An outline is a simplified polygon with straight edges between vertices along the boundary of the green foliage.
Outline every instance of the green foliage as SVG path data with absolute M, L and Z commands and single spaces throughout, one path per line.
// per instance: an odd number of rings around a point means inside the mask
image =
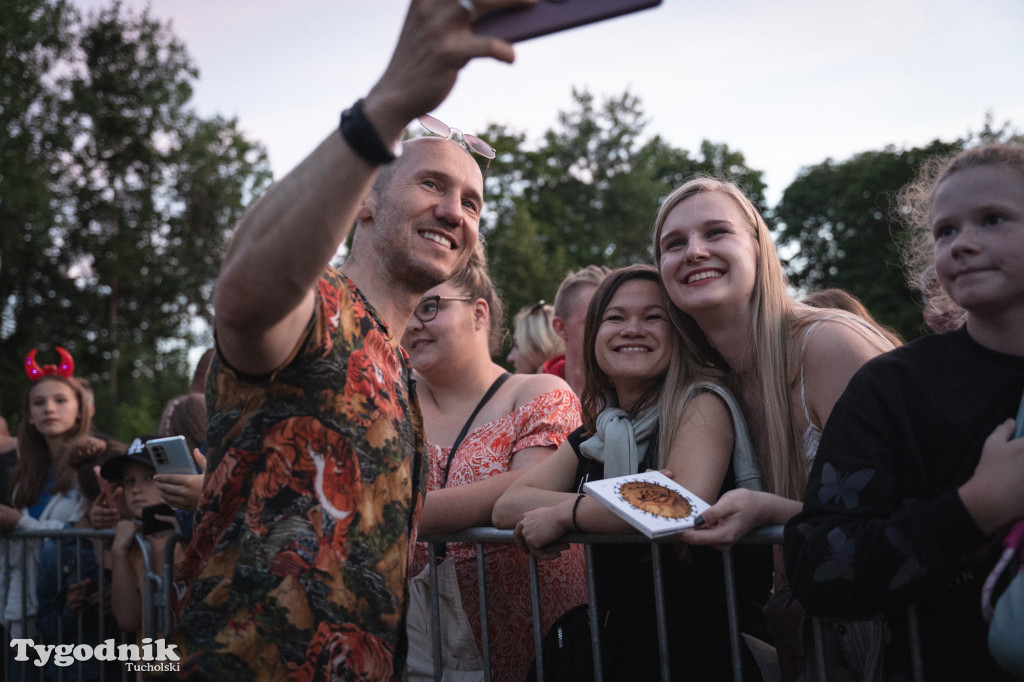
M 9 49 L 33 66 L 21 82 L 5 74 L 11 61 L 5 54 L 2 97 L 5 130 L 26 130 L 35 142 L 22 144 L 39 159 L 21 169 L 4 162 L 3 196 L 25 196 L 25 201 L 3 203 L 5 240 L 0 273 L 5 294 L 0 322 L 0 386 L 6 398 L 2 408 L 13 413 L 26 386 L 20 360 L 34 346 L 44 355 L 60 344 L 75 354 L 78 375 L 90 378 L 97 396 L 96 427 L 123 439 L 153 430 L 165 400 L 186 390 L 189 382 L 188 348 L 211 341 L 201 337 L 212 318 L 211 291 L 230 232 L 245 207 L 271 180 L 263 146 L 244 138 L 235 120 L 199 117 L 191 107 L 192 85 L 199 74 L 182 44 L 159 21 L 123 10 L 117 3 L 84 20 L 57 0 L 15 3 L 25 16 L 24 38 Z
M 270 174 L 263 146 L 244 137 L 234 119 L 200 117 L 191 106 L 192 86 L 199 74 L 184 46 L 158 21 L 126 11 L 117 3 L 84 20 L 66 0 L 0 0 L 0 137 L 0 410 L 16 425 L 26 381 L 20 363 L 28 351 L 39 346 L 41 362 L 54 362 L 53 346 L 62 345 L 75 353 L 78 375 L 90 378 L 97 397 L 96 427 L 124 440 L 152 430 L 164 403 L 189 385 L 188 349 L 209 343 L 212 289 L 230 233 L 244 209 L 269 184 Z M 772 222 L 794 286 L 803 291 L 839 286 L 858 296 L 879 319 L 910 339 L 920 333 L 921 317 L 914 293 L 906 289 L 889 216 L 891 199 L 924 158 L 979 141 L 1010 139 L 1008 124 L 995 130 L 988 119 L 978 136 L 911 149 L 887 148 L 805 168 L 772 211 L 765 203 L 762 172 L 748 167 L 741 151 L 706 140 L 691 154 L 646 131 L 648 122 L 639 99 L 628 92 L 599 103 L 587 91 L 573 91 L 574 104 L 534 144 L 523 134 L 494 124 L 482 135 L 499 151 L 486 178 L 488 206 L 482 231 L 488 242 L 492 275 L 511 314 L 542 299 L 550 302 L 566 273 L 593 264 L 613 267 L 651 260 L 650 231 L 658 206 L 671 189 L 696 174 L 726 177 L 742 186 Z
M 926 147 L 903 150 L 890 147 L 880 151 L 864 152 L 840 163 L 829 159 L 804 170 L 784 192 L 773 213 L 780 226 L 775 235 L 781 253 L 796 252 L 788 261 L 786 269 L 793 285 L 800 290 L 809 291 L 833 287 L 842 288 L 857 296 L 880 322 L 894 328 L 907 340 L 923 334 L 919 297 L 907 288 L 896 239 L 899 226 L 890 218 L 894 194 L 913 177 L 919 164 L 930 155 L 950 153 L 961 146 L 962 142 L 947 143 L 935 141 Z
M 907 341 L 930 331 L 924 326 L 920 306 L 920 293 L 908 289 L 899 250 L 904 237 L 903 228 L 893 217 L 896 211 L 892 202 L 898 191 L 914 177 L 921 163 L 933 156 L 945 157 L 967 147 L 989 143 L 1019 141 L 1023 138 L 1007 121 L 996 128 L 990 114 L 985 117 L 981 130 L 950 142 L 935 140 L 925 147 L 904 149 L 891 146 L 879 151 L 867 151 L 840 162 L 829 159 L 803 170 L 784 192 L 773 214 L 779 226 L 774 236 L 782 254 L 791 253 L 786 268 L 792 284 L 799 290 L 806 292 L 835 287 L 844 289 L 858 297 L 880 322 L 895 329 Z
M 652 222 L 661 201 L 674 186 L 697 174 L 728 176 L 748 189 L 762 205 L 765 186 L 760 172 L 747 168 L 742 154 L 724 145 L 704 141 L 698 158 L 691 158 L 688 152 L 671 147 L 658 135 L 645 140 L 646 120 L 639 99 L 628 92 L 598 105 L 589 93 L 574 91 L 576 109 L 559 114 L 559 127 L 545 132 L 537 149 L 526 149 L 524 136 L 493 124 L 484 136 L 499 152 L 487 177 L 489 216 L 483 230 L 488 242 L 492 276 L 502 292 L 510 315 L 521 307 L 544 299 L 550 302 L 566 273 L 593 264 L 614 267 L 651 260 L 650 238 Z

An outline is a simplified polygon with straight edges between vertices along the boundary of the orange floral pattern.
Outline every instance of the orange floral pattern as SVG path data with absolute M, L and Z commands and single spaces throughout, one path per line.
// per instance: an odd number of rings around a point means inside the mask
M 420 413 L 411 391 L 411 373 L 406 355 L 352 282 L 332 268 L 320 281 L 317 312 L 293 358 L 270 377 L 245 377 L 215 358 L 210 370 L 215 391 L 209 396 L 208 467 L 194 535 L 174 581 L 175 611 L 180 613 L 171 638 L 182 655 L 182 679 L 397 680 L 403 677 L 407 649 L 404 623 L 413 533 L 426 482 Z
M 525 448 L 560 445 L 580 424 L 580 404 L 574 393 L 565 389 L 549 391 L 505 416 L 478 427 L 466 435 L 452 462 L 447 487 L 453 487 L 485 479 L 511 469 L 512 456 Z M 529 579 L 529 557 L 512 544 L 487 544 L 485 548 L 485 569 L 490 649 L 493 679 L 499 682 L 522 682 L 534 656 L 534 639 Z M 583 551 L 581 545 L 573 545 L 558 560 L 538 562 L 542 623 L 545 633 L 559 615 L 587 600 Z M 449 543 L 448 555 L 454 557 L 462 602 L 479 647 L 482 641 L 476 551 L 475 544 Z M 440 488 L 450 449 L 426 443 L 430 463 L 430 490 Z M 423 569 L 428 559 L 428 545 L 419 542 L 415 549 L 413 575 Z

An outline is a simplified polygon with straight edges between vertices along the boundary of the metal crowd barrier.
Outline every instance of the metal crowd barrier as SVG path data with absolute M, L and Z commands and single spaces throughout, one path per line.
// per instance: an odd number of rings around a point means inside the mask
M 27 596 L 22 593 L 20 611 L 14 613 L 22 625 L 3 631 L 5 645 L 0 660 L 0 681 L 25 682 L 48 679 L 65 680 L 85 680 L 85 667 L 80 662 L 66 667 L 51 665 L 38 667 L 31 653 L 29 662 L 13 661 L 17 652 L 10 646 L 13 638 L 32 638 L 36 644 L 98 644 L 112 637 L 118 644 L 135 644 L 136 636 L 118 629 L 111 633 L 103 609 L 96 609 L 95 620 L 87 620 L 82 609 L 75 614 L 74 635 L 64 637 L 67 625 L 61 602 L 56 606 L 56 631 L 59 642 L 43 637 L 36 626 L 36 617 L 27 615 Z M 103 551 L 96 558 L 96 574 L 85 574 L 82 568 L 85 545 L 95 539 L 108 544 L 116 535 L 113 529 L 68 529 L 31 530 L 16 530 L 0 536 L 0 567 L 7 576 L 17 567 L 24 576 L 30 569 L 30 561 L 38 561 L 38 551 L 24 551 L 31 544 L 38 544 L 39 550 L 47 539 L 55 540 L 57 556 L 56 592 L 60 595 L 68 584 L 91 579 L 96 586 L 98 604 L 103 605 L 109 601 L 111 588 L 104 581 L 103 572 L 108 569 Z M 146 584 L 143 590 L 143 637 L 156 638 L 160 632 L 165 632 L 169 617 L 167 612 L 168 574 L 171 554 L 156 561 L 142 535 L 136 533 L 136 541 L 141 551 Z M 102 681 L 118 679 L 125 681 L 135 678 L 122 663 L 109 667 L 97 662 L 98 679 Z M 66 575 L 64 568 L 67 549 L 64 540 L 74 540 L 74 572 Z M 16 543 L 21 543 L 20 562 L 16 564 L 12 550 Z M 28 588 L 30 581 L 22 579 L 21 589 Z M 172 553 L 174 544 L 172 535 L 168 542 Z M 7 608 L 7 604 L 0 604 L 0 608 Z
M 488 618 L 486 602 L 486 583 L 484 565 L 484 544 L 514 542 L 512 531 L 480 526 L 445 535 L 423 536 L 418 540 L 429 543 L 431 559 L 429 565 L 433 601 L 431 605 L 434 660 L 434 679 L 438 682 L 442 680 L 439 603 L 434 559 L 440 546 L 451 541 L 476 545 L 482 640 L 481 652 L 484 663 L 484 681 L 491 682 Z M 592 547 L 596 544 L 649 544 L 651 548 L 661 675 L 662 682 L 670 681 L 669 650 L 662 576 L 661 545 L 679 543 L 674 537 L 652 541 L 641 535 L 602 535 L 588 534 L 567 534 L 564 539 L 570 543 L 584 543 L 586 556 L 586 575 L 591 613 L 598 613 L 592 555 Z M 724 602 L 728 617 L 733 680 L 743 682 L 742 649 L 744 645 L 740 631 L 736 585 L 732 553 L 725 550 L 723 557 L 726 590 Z M 536 557 L 530 557 L 530 591 L 533 608 L 533 621 L 537 682 L 544 682 L 540 595 Z M 924 677 L 920 651 L 920 637 L 915 608 L 911 606 L 907 609 L 913 681 L 923 682 Z M 758 528 L 741 540 L 740 544 L 768 545 L 781 544 L 783 540 L 783 525 Z M 590 624 L 595 678 L 596 682 L 604 682 L 598 619 L 592 618 Z M 818 671 L 826 670 L 822 620 L 812 617 L 812 634 Z
M 435 680 L 442 680 L 439 611 L 434 557 L 440 544 L 452 542 L 472 544 L 476 549 L 482 639 L 481 654 L 486 664 L 490 659 L 486 580 L 484 566 L 484 544 L 514 542 L 512 531 L 480 526 L 441 536 L 420 537 L 431 547 L 430 573 L 433 597 L 432 611 Z M 591 613 L 598 613 L 591 547 L 596 544 L 649 544 L 651 548 L 660 661 L 663 681 L 670 680 L 668 640 L 660 556 L 661 545 L 678 543 L 674 537 L 653 542 L 640 535 L 569 534 L 565 538 L 568 542 L 585 544 L 586 573 Z M 141 534 L 135 535 L 143 559 L 146 587 L 143 592 L 143 637 L 155 638 L 169 630 L 170 617 L 168 608 L 174 549 L 182 537 L 176 532 L 168 538 L 163 557 L 153 557 Z M 112 540 L 115 530 L 62 529 L 41 531 L 13 531 L 0 537 L 0 562 L 8 575 L 13 568 L 10 548 L 12 544 L 52 538 L 57 541 L 57 565 L 63 567 L 64 539 L 75 540 L 76 570 L 72 577 L 58 570 L 57 591 L 61 592 L 66 584 L 91 577 L 97 585 L 99 604 L 105 603 L 107 589 L 101 576 L 82 575 L 81 560 L 84 543 L 93 539 Z M 744 644 L 740 633 L 733 559 L 730 551 L 723 552 L 726 583 L 724 603 L 728 613 L 733 680 L 743 681 L 741 649 Z M 3 650 L 0 682 L 43 680 L 47 668 L 13 661 L 14 651 L 10 646 L 11 637 L 32 635 L 4 632 L 7 643 Z M 532 605 L 537 681 L 544 682 L 540 594 L 536 558 L 530 557 L 530 588 Z M 924 680 L 916 612 L 910 607 L 908 617 L 913 679 L 919 682 Z M 741 544 L 769 545 L 782 543 L 783 528 L 780 524 L 755 530 L 742 540 Z M 591 637 L 596 681 L 602 682 L 601 647 L 597 619 L 591 619 Z M 812 628 L 819 671 L 825 669 L 825 662 L 821 620 L 813 618 Z M 88 626 L 79 610 L 71 644 L 84 643 Z M 78 665 L 76 674 L 66 674 L 63 668 L 56 668 L 56 680 L 84 679 L 84 668 Z M 109 636 L 101 610 L 95 624 L 99 643 Z M 133 644 L 136 638 L 118 629 L 113 635 L 119 644 Z M 99 666 L 99 680 L 118 679 L 110 676 L 104 666 Z M 21 552 L 21 571 L 28 570 L 28 552 Z M 21 622 L 27 622 L 26 599 L 21 599 Z M 57 612 L 57 633 L 63 632 L 64 615 Z M 119 679 L 127 681 L 130 673 L 122 665 Z M 97 562 L 99 571 L 106 569 L 102 553 Z M 485 681 L 491 681 L 490 665 L 485 665 Z

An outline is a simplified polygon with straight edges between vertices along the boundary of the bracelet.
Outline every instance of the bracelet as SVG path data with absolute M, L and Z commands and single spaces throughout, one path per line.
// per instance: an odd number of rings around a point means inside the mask
M 359 99 L 350 108 L 343 111 L 340 119 L 339 132 L 342 137 L 359 156 L 372 165 L 380 165 L 390 163 L 396 159 L 397 155 L 383 143 L 378 132 L 364 114 L 362 107 L 363 100 Z
M 586 493 L 579 493 L 576 499 L 572 508 L 572 525 L 576 532 L 581 533 L 585 532 L 578 526 L 577 518 L 577 513 L 579 505 L 581 501 L 586 495 Z

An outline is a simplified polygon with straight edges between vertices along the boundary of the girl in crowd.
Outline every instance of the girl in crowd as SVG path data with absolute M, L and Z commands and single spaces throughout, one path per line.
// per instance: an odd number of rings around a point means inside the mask
M 493 503 L 524 470 L 549 456 L 579 423 L 579 402 L 563 379 L 544 374 L 509 375 L 490 358 L 501 345 L 503 325 L 501 304 L 487 272 L 483 248 L 480 244 L 466 267 L 450 280 L 426 292 L 402 338 L 415 372 L 430 465 L 430 479 L 418 530 L 421 536 L 444 534 L 468 527 L 490 525 Z M 528 559 L 512 545 L 487 545 L 486 566 L 491 661 L 495 680 L 521 681 L 534 654 Z M 586 600 L 581 550 L 540 566 L 540 586 L 545 630 L 561 613 Z M 481 642 L 480 612 L 475 545 L 452 543 L 447 546 L 447 554 L 454 558 L 461 600 L 478 647 Z M 428 559 L 427 546 L 422 543 L 415 550 L 414 574 L 424 568 Z M 489 398 L 482 399 L 492 387 L 498 387 Z
M 635 529 L 601 504 L 578 492 L 585 480 L 632 474 L 652 468 L 662 468 L 699 497 L 711 502 L 734 483 L 731 466 L 735 430 L 726 403 L 712 391 L 723 390 L 700 380 L 708 376 L 678 352 L 679 337 L 669 318 L 667 297 L 654 267 L 638 265 L 612 271 L 594 293 L 587 313 L 584 336 L 583 424 L 554 455 L 524 474 L 496 504 L 493 517 L 496 527 L 514 528 L 518 543 L 541 559 L 551 559 L 567 548 L 560 538 L 568 532 L 633 533 Z M 598 545 L 593 548 L 605 679 L 659 679 L 659 666 L 650 551 L 648 545 Z M 721 554 L 699 547 L 683 558 L 667 548 L 663 553 L 672 676 L 676 679 L 719 680 L 731 677 Z M 762 575 L 768 576 L 767 565 L 762 564 Z
M 56 348 L 61 358 L 61 364 L 40 366 L 36 363 L 34 350 L 26 357 L 26 372 L 33 383 L 25 395 L 18 437 L 19 458 L 11 474 L 10 504 L 0 504 L 0 533 L 18 530 L 58 529 L 80 520 L 88 506 L 79 489 L 75 466 L 101 462 L 109 444 L 90 435 L 92 406 L 81 384 L 73 377 L 74 363 L 70 354 L 62 348 Z M 4 561 L 0 561 L 0 618 L 9 638 L 32 636 L 35 630 L 33 618 L 36 612 L 36 563 L 41 542 L 37 540 L 4 542 Z
M 752 203 L 736 185 L 707 178 L 695 178 L 673 191 L 661 206 L 655 222 L 653 246 L 658 267 L 672 304 L 670 312 L 690 353 L 703 365 L 720 368 L 743 407 L 760 461 L 764 491 L 738 489 L 727 492 L 704 515 L 704 527 L 681 536 L 686 543 L 728 548 L 751 530 L 764 525 L 784 523 L 800 510 L 809 468 L 817 450 L 821 430 L 850 377 L 866 360 L 893 347 L 882 333 L 865 320 L 841 311 L 816 309 L 796 301 L 786 293 L 786 279 L 765 221 Z M 795 654 L 803 645 L 774 631 L 784 677 L 794 677 L 802 663 L 791 659 L 786 651 Z M 776 600 L 787 599 L 780 551 L 776 551 Z
M 966 323 L 953 331 L 924 337 L 868 363 L 852 380 L 832 413 L 810 476 L 804 510 L 786 525 L 786 561 L 794 593 L 812 614 L 854 616 L 886 610 L 892 624 L 899 623 L 906 605 L 915 602 L 926 679 L 1017 679 L 999 670 L 986 649 L 986 627 L 980 612 L 981 586 L 1000 551 L 1001 528 L 1024 515 L 1024 439 L 1014 436 L 1014 417 L 1024 391 L 1024 145 L 980 146 L 926 166 L 916 181 L 904 189 L 898 204 L 917 238 L 907 253 L 913 276 L 935 277 L 954 304 L 966 312 Z M 909 674 L 905 627 L 893 627 L 894 641 L 886 661 L 886 676 Z
M 555 309 L 542 300 L 535 305 L 523 307 L 514 317 L 513 346 L 506 360 L 513 364 L 516 373 L 537 373 L 548 359 L 556 357 L 565 352 L 564 340 L 557 335 L 552 324 Z

